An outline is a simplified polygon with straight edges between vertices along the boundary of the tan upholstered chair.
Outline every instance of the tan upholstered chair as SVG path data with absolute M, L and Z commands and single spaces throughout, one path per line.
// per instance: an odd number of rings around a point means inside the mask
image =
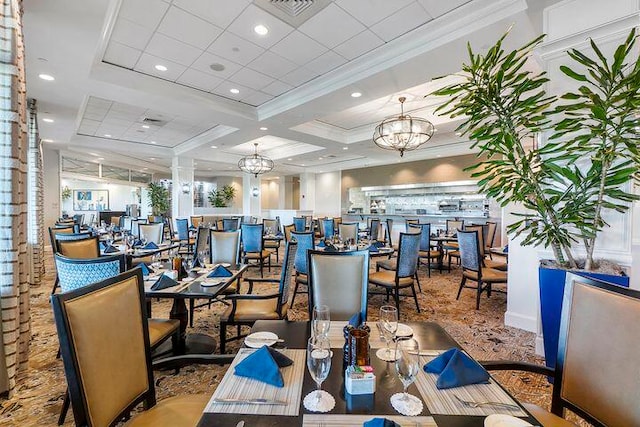
M 62 240 L 56 239 L 58 244 L 56 244 L 58 252 L 68 258 L 81 259 L 97 258 L 100 256 L 99 239 L 97 236 L 85 235 L 88 237 L 75 240 Z M 60 238 L 64 238 L 62 235 Z
M 204 218 L 201 214 L 200 216 L 192 216 L 190 217 L 191 225 L 192 227 L 197 228 L 202 225 L 203 225 Z
M 140 239 L 146 238 L 147 242 L 152 242 L 158 245 L 163 242 L 164 234 L 164 223 L 154 223 L 152 224 L 139 224 L 139 235 Z
M 119 216 L 113 216 L 111 217 L 110 218 L 110 224 L 116 226 L 121 226 L 121 217 Z
M 289 224 L 291 225 L 286 225 L 283 227 L 284 231 L 285 242 L 287 242 L 291 241 L 291 234 L 294 230 L 295 232 L 295 225 L 293 224 Z
M 142 273 L 138 268 L 98 283 L 80 288 L 72 292 L 51 296 L 54 314 L 75 421 L 77 426 L 110 426 L 126 419 L 137 405 L 143 403 L 146 409 L 128 422 L 127 426 L 179 427 L 196 425 L 209 399 L 209 394 L 174 397 L 156 403 L 146 312 Z M 206 357 L 207 363 L 230 363 L 231 356 L 211 356 Z M 205 363 L 204 359 L 192 363 Z
M 314 306 L 327 305 L 330 309 L 331 319 L 339 321 L 349 320 L 355 313 L 360 312 L 365 321 L 367 316 L 369 255 L 368 250 L 345 252 L 329 252 L 309 250 L 307 254 L 308 258 L 309 278 L 309 319 Z
M 488 233 L 489 225 L 474 225 L 472 226 L 466 226 L 464 231 L 474 231 L 478 232 L 480 249 L 481 258 L 483 262 L 483 267 L 485 267 L 503 271 L 507 270 L 508 266 L 506 262 L 489 259 L 486 258 L 486 252 L 485 237 Z
M 264 240 L 264 248 L 273 252 L 276 256 L 276 262 L 279 262 L 279 251 L 281 240 Z M 266 234 L 267 232 L 268 227 L 273 235 L 278 234 L 280 231 L 278 227 L 278 221 L 275 219 L 263 219 L 263 225 Z

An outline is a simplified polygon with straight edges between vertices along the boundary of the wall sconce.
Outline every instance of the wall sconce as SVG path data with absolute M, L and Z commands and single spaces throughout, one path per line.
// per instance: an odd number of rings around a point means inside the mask
M 251 195 L 254 197 L 258 197 L 260 192 L 259 191 L 258 187 L 253 187 L 251 191 Z
M 185 194 L 189 194 L 191 190 L 191 183 L 187 182 L 184 182 L 182 185 L 182 193 Z

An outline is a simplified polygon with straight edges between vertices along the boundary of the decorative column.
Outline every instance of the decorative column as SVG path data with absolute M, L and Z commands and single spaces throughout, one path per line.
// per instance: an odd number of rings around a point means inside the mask
M 193 159 L 184 157 L 174 157 L 172 161 L 172 216 L 174 220 L 178 218 L 188 218 L 194 214 L 193 202 L 194 172 L 194 165 Z
M 313 212 L 315 208 L 316 179 L 316 175 L 312 173 L 305 172 L 305 173 L 300 174 L 300 210 L 312 211 Z
M 243 208 L 243 215 L 261 217 L 261 199 L 260 194 L 261 182 L 260 178 L 246 172 L 243 176 L 242 194 L 243 202 L 242 206 Z
M 37 103 L 35 99 L 28 100 L 28 137 L 29 141 L 28 154 L 28 184 L 27 188 L 28 194 L 28 250 L 30 257 L 30 285 L 40 285 L 44 270 L 44 215 L 43 204 L 44 200 L 43 195 L 43 164 L 42 143 L 39 137 L 37 121 Z

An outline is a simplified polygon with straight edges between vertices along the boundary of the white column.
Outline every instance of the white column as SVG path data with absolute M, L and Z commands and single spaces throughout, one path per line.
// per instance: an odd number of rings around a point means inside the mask
M 313 211 L 315 207 L 315 185 L 316 177 L 314 173 L 309 173 L 305 172 L 305 173 L 300 174 L 300 204 L 299 209 L 304 210 Z
M 261 198 L 260 193 L 261 185 L 260 178 L 246 172 L 243 176 L 243 187 L 242 195 L 243 203 L 242 205 L 243 209 L 243 215 L 248 216 L 254 216 L 261 217 Z M 255 193 L 257 188 L 257 194 Z
M 174 157 L 172 161 L 172 215 L 174 219 L 179 218 L 189 218 L 194 213 L 193 202 L 193 193 L 194 171 L 193 159 L 182 157 Z M 188 192 L 183 191 L 188 187 Z
M 285 181 L 285 177 L 284 175 L 280 175 L 278 181 L 277 179 L 279 192 L 278 195 L 278 200 L 277 209 L 282 210 L 286 209 L 286 205 L 287 195 L 286 196 L 287 186 Z

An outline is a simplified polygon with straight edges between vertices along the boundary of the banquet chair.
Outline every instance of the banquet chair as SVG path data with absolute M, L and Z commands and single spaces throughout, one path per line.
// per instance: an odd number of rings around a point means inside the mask
M 182 253 L 186 253 L 188 256 L 192 254 L 193 245 L 195 244 L 195 239 L 190 237 L 189 230 L 188 219 L 182 218 L 176 219 L 176 224 L 177 236 L 180 247 L 178 251 L 180 252 L 180 248 L 185 248 L 186 252 L 183 251 Z
M 508 267 L 507 263 L 503 261 L 499 261 L 486 258 L 486 251 L 485 236 L 489 227 L 486 225 L 471 225 L 465 227 L 465 230 L 478 232 L 480 252 L 483 266 L 497 270 L 506 271 Z
M 222 231 L 210 230 L 210 263 L 215 264 L 227 263 L 233 266 L 239 264 L 240 258 L 241 241 L 240 230 L 230 231 Z M 238 280 L 233 283 L 223 290 L 223 295 L 236 294 L 240 294 L 240 281 Z
M 435 250 L 431 249 L 431 224 L 426 224 L 414 225 L 410 225 L 410 228 L 416 228 L 420 229 L 420 237 L 419 265 L 423 259 L 427 259 L 428 273 L 428 277 L 431 277 L 430 273 L 431 269 L 431 264 L 433 260 L 438 260 L 442 256 L 442 252 L 439 250 Z M 440 272 L 442 272 L 441 265 L 440 263 Z
M 302 232 L 306 231 L 306 222 L 304 217 L 293 217 L 293 222 L 295 229 L 296 232 Z
M 575 425 L 561 418 L 568 409 L 594 426 L 640 426 L 640 406 L 637 399 L 640 394 L 636 360 L 640 350 L 640 343 L 636 329 L 629 326 L 640 324 L 640 291 L 567 272 L 562 307 L 558 350 L 555 369 L 523 362 L 503 361 L 481 361 L 482 365 L 489 370 L 520 370 L 553 377 L 554 381 L 550 413 L 533 404 L 523 403 L 524 407 L 545 427 Z
M 133 218 L 129 216 L 125 216 L 127 217 L 124 217 L 122 229 L 128 231 L 130 234 L 132 230 L 132 222 Z
M 100 255 L 99 238 L 90 234 L 80 233 L 70 235 L 60 235 L 56 236 L 56 244 L 57 252 L 69 258 L 79 259 L 98 258 Z
M 478 310 L 480 305 L 480 300 L 482 292 L 486 291 L 488 297 L 491 297 L 492 285 L 496 283 L 507 283 L 507 272 L 484 267 L 482 262 L 481 241 L 482 232 L 478 230 L 458 230 L 458 239 L 462 269 L 462 277 L 456 299 L 459 299 L 462 289 L 466 287 L 472 289 L 476 289 L 476 310 Z M 466 285 L 467 280 L 475 281 L 478 285 L 474 287 Z
M 164 232 L 164 224 L 160 222 L 161 223 L 145 224 L 139 224 L 139 229 L 140 239 L 146 238 L 147 242 L 152 242 L 159 246 L 163 242 Z
M 84 219 L 85 215 L 83 214 L 74 214 L 73 217 L 74 223 L 81 227 L 84 225 Z
M 76 226 L 72 225 L 71 226 L 61 227 L 50 227 L 48 228 L 50 240 L 52 251 L 54 254 L 58 252 L 57 239 L 58 236 L 67 235 L 72 235 L 71 239 L 84 239 L 89 233 L 82 233 L 76 232 Z M 56 274 L 51 294 L 54 294 L 59 284 L 58 278 Z
M 353 239 L 354 242 L 358 242 L 358 223 L 341 223 L 338 228 L 338 233 L 342 239 L 345 243 L 348 239 Z
M 446 229 L 445 231 L 447 235 L 452 235 L 457 231 L 455 230 L 464 229 L 465 225 L 464 220 L 446 220 Z M 448 242 L 444 243 L 443 247 L 445 251 L 454 250 L 458 249 L 459 246 L 457 241 L 455 242 Z M 449 270 L 450 272 L 450 267 Z
M 240 229 L 240 224 L 241 218 L 223 218 L 222 221 L 222 230 L 225 231 L 235 231 Z
M 140 224 L 147 224 L 147 219 L 141 218 L 137 218 L 139 219 L 132 219 L 131 222 L 131 234 L 137 237 L 140 237 L 140 232 L 139 228 Z M 123 226 L 124 224 L 124 218 L 123 220 Z
M 491 249 L 494 244 L 497 227 L 497 223 L 488 221 L 486 224 L 487 225 L 486 229 L 486 233 L 487 233 L 484 237 L 484 243 L 485 251 L 491 259 L 492 257 L 491 253 Z
M 249 282 L 249 289 L 248 294 L 237 294 L 227 295 L 226 299 L 232 303 L 220 317 L 220 351 L 223 355 L 226 350 L 226 342 L 243 338 L 240 329 L 242 325 L 251 326 L 258 320 L 281 320 L 287 318 L 287 306 L 289 295 L 289 290 L 294 261 L 294 255 L 296 251 L 297 242 L 286 243 L 280 279 L 246 278 L 245 281 Z M 278 293 L 256 295 L 252 294 L 253 288 L 256 283 L 279 283 Z M 233 326 L 237 326 L 237 335 L 232 338 L 227 338 L 227 326 Z
M 377 261 L 376 264 L 376 271 L 379 271 L 380 269 L 391 270 L 395 270 L 397 266 L 397 261 L 390 256 L 389 259 Z M 406 229 L 407 229 L 405 234 L 421 234 L 422 230 L 418 223 L 409 223 L 409 225 L 406 225 Z M 398 253 L 399 245 L 393 245 L 394 253 Z M 417 224 L 419 226 L 413 226 Z
M 333 219 L 326 218 L 320 220 L 319 223 L 321 231 L 321 235 L 323 239 L 330 239 L 334 236 L 335 232 L 335 224 Z
M 264 248 L 272 251 L 276 256 L 276 262 L 279 263 L 279 258 L 280 240 L 265 240 L 264 244 Z M 263 222 L 265 233 L 268 233 L 266 228 L 269 228 L 272 234 L 276 235 L 281 232 L 278 226 L 278 220 L 274 219 L 263 219 Z
M 329 307 L 331 320 L 341 321 L 348 320 L 356 313 L 360 312 L 362 321 L 367 320 L 367 312 L 368 294 L 367 290 L 369 263 L 369 250 L 342 252 L 330 252 L 309 250 L 307 254 L 309 290 L 308 300 L 309 318 L 312 319 L 312 311 L 314 306 L 325 305 Z
M 241 224 L 242 255 L 244 263 L 250 264 L 250 261 L 257 261 L 257 264 L 251 264 L 259 267 L 261 277 L 264 277 L 264 268 L 265 260 L 268 261 L 268 270 L 271 271 L 271 256 L 272 252 L 264 248 L 264 239 L 263 232 L 264 228 L 263 224 Z
M 377 241 L 379 237 L 380 229 L 380 223 L 381 223 L 379 218 L 372 218 L 369 227 L 368 239 L 371 241 Z
M 307 251 L 314 249 L 314 236 L 312 232 L 295 232 L 295 231 L 291 233 L 291 240 L 297 242 L 294 264 L 295 270 L 295 286 L 290 305 L 290 309 L 293 306 L 296 296 L 299 292 L 303 294 L 308 293 L 308 274 Z M 307 289 L 299 290 L 300 285 L 301 285 Z
M 191 265 L 195 265 L 195 261 L 200 258 L 201 254 L 204 258 L 204 263 L 209 264 L 211 260 L 210 239 L 210 229 L 202 226 L 198 228 L 196 235 L 195 242 L 194 258 Z M 189 323 L 190 327 L 193 327 L 194 311 L 195 309 L 206 305 L 210 308 L 211 304 L 215 299 L 207 299 L 207 303 L 196 304 L 195 299 L 191 298 L 189 300 Z M 205 267 L 203 264 L 201 267 Z
M 411 225 L 415 225 L 419 224 L 419 219 L 406 219 L 405 222 L 405 229 L 407 232 L 410 226 Z
M 284 235 L 285 239 L 285 242 L 290 242 L 291 240 L 291 233 L 296 230 L 294 224 L 289 224 L 291 225 L 285 225 L 283 228 Z
M 303 217 L 305 220 L 305 229 L 308 231 L 314 231 L 313 228 L 313 216 L 311 215 L 303 215 Z
M 134 269 L 77 290 L 52 296 L 52 303 L 56 326 L 60 342 L 65 372 L 76 425 L 81 426 L 110 426 L 129 419 L 132 410 L 142 403 L 145 409 L 127 422 L 128 427 L 146 426 L 167 427 L 193 426 L 197 424 L 209 399 L 209 394 L 172 397 L 156 403 L 155 384 L 152 369 L 179 366 L 184 358 L 172 358 L 152 364 L 149 325 L 146 319 L 147 314 L 141 270 Z M 231 363 L 233 356 L 208 356 L 190 358 L 190 363 Z
M 191 227 L 196 228 L 203 224 L 204 218 L 203 214 L 199 216 L 192 216 L 190 217 L 191 223 Z
M 388 300 L 390 295 L 393 296 L 398 313 L 400 316 L 400 302 L 399 298 L 402 296 L 411 296 L 399 293 L 401 289 L 410 288 L 416 305 L 417 312 L 420 313 L 420 309 L 414 282 L 419 284 L 417 273 L 419 258 L 419 254 L 421 234 L 411 233 L 400 233 L 399 238 L 397 262 L 395 270 L 376 271 L 369 276 L 369 283 L 375 286 L 383 288 L 384 292 L 369 291 L 369 295 L 382 294 L 386 295 Z
M 110 217 L 110 224 L 114 226 L 122 226 L 121 221 L 121 217 L 119 216 L 114 216 Z

